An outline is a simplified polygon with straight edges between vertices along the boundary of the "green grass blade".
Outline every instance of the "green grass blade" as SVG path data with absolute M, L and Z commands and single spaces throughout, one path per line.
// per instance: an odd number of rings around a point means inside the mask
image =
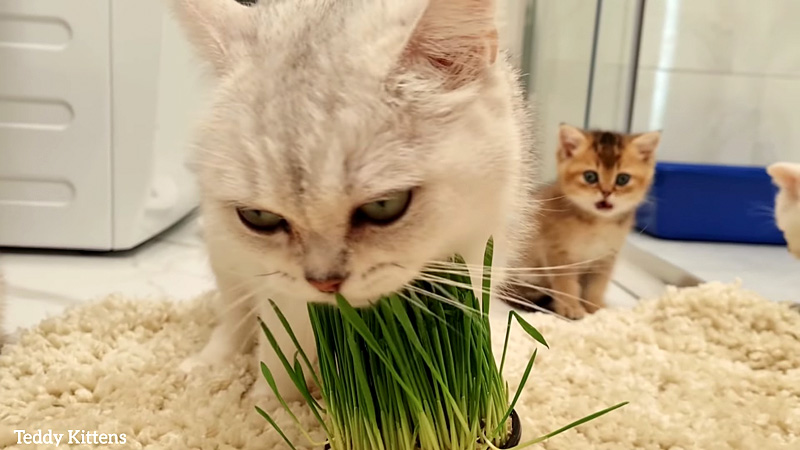
M 483 314 L 488 317 L 489 311 L 490 309 L 491 275 L 493 260 L 493 238 L 490 238 L 485 248 L 484 259 L 484 267 L 481 275 L 483 280 L 482 307 L 481 309 Z
M 269 302 L 279 320 L 303 359 L 312 374 L 313 379 L 317 386 L 320 387 L 320 381 L 317 376 L 315 369 L 298 340 L 290 325 L 284 315 L 275 303 L 270 298 Z
M 310 393 L 307 385 L 303 382 L 301 394 L 305 397 L 311 398 L 312 402 L 309 406 L 318 410 L 323 414 L 327 413 L 326 412 L 325 408 L 322 407 Z M 304 380 L 306 379 L 304 370 L 296 354 L 294 360 L 294 368 L 295 372 L 299 378 Z
M 507 420 L 510 416 L 519 399 L 530 374 L 537 355 L 538 349 L 535 349 L 527 365 L 522 377 L 518 388 L 512 401 L 503 417 L 499 422 L 498 427 L 493 433 L 494 434 L 498 433 L 502 430 L 500 428 L 504 426 Z
M 544 338 L 537 329 L 528 323 L 520 314 L 515 311 L 510 312 L 514 317 L 518 323 L 529 336 L 549 349 L 549 346 Z
M 516 448 L 525 448 L 545 441 L 553 437 L 578 426 L 595 419 L 622 407 L 626 406 L 630 402 L 624 402 L 587 416 L 561 428 L 538 438 L 520 445 Z
M 375 337 L 355 310 L 341 295 L 336 294 L 337 306 L 338 306 L 343 318 L 360 334 L 365 343 L 381 360 L 387 367 L 392 375 L 413 402 L 418 404 L 419 409 L 422 409 L 419 399 L 416 397 L 414 392 L 391 365 L 389 359 L 382 350 Z
M 276 354 L 293 382 L 298 390 L 309 405 L 315 402 L 308 393 L 308 389 L 306 384 L 305 379 L 299 378 L 283 352 L 273 334 L 263 321 L 259 318 L 258 320 L 263 332 L 267 338 L 273 350 Z M 311 408 L 312 413 L 327 435 L 328 431 L 327 426 L 325 422 L 322 418 L 319 411 L 313 408 Z
M 256 411 L 274 428 L 292 450 L 297 450 L 293 444 L 288 438 L 282 430 L 272 418 L 272 417 L 263 410 L 257 406 L 255 406 Z
M 503 348 L 500 367 L 499 372 L 502 377 L 507 354 L 507 350 L 510 336 L 511 326 L 512 321 L 514 317 L 512 313 L 514 311 L 510 311 L 508 315 Z

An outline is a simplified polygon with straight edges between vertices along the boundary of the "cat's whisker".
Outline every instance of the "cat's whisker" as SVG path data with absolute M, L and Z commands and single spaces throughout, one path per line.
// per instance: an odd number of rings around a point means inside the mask
M 597 307 L 601 306 L 587 300 L 583 298 L 550 288 L 545 287 L 528 283 L 512 282 L 507 283 L 522 288 L 534 290 L 552 297 L 554 301 L 562 301 L 561 297 L 577 300 L 581 303 Z
M 600 271 L 590 271 L 571 272 L 560 272 L 544 273 L 526 274 L 522 273 L 510 274 L 514 277 L 522 277 L 526 276 L 537 277 L 570 276 L 578 276 L 604 273 Z M 466 271 L 439 269 L 427 268 L 422 271 L 428 273 L 451 275 L 470 276 L 470 272 Z M 483 274 L 478 277 L 484 279 L 492 279 L 492 274 Z
M 554 269 L 575 267 L 593 264 L 606 258 L 614 253 L 609 253 L 594 258 L 568 264 L 539 267 L 516 267 L 488 266 L 476 264 L 462 263 L 458 263 L 450 261 L 431 261 L 426 265 L 435 266 L 460 267 L 466 267 L 470 269 L 476 269 L 483 270 L 488 268 L 497 273 L 504 271 L 545 271 Z
M 444 303 L 455 307 L 468 313 L 481 315 L 482 311 L 471 308 L 456 300 L 443 295 L 416 287 L 412 285 L 407 285 L 407 289 L 416 293 L 422 295 L 436 299 Z M 422 280 L 426 282 L 431 280 Z M 443 279 L 439 281 L 445 281 Z
M 531 310 L 531 309 L 544 314 L 553 316 L 564 321 L 570 321 L 567 318 L 537 304 L 514 296 L 500 292 L 497 295 L 497 299 L 505 302 L 512 306 L 520 307 L 521 308 Z
M 506 294 L 502 289 L 493 293 L 495 298 L 503 300 L 511 304 L 516 305 L 523 306 L 529 309 L 533 309 L 544 313 L 554 315 L 559 317 L 563 317 L 554 312 L 540 306 L 532 302 Z M 516 285 L 543 293 L 552 296 L 555 301 L 558 301 L 557 296 L 562 296 L 574 299 L 582 303 L 598 306 L 584 299 L 553 289 L 527 283 L 516 283 Z M 471 289 L 471 285 L 456 282 L 448 279 L 436 277 L 420 277 L 425 281 L 451 285 L 456 288 Z M 478 292 L 483 293 L 489 292 L 479 287 Z
M 425 314 L 428 314 L 436 319 L 447 327 L 453 329 L 452 325 L 447 323 L 444 319 L 430 311 L 422 302 L 400 291 L 398 295 L 406 301 L 414 305 Z M 414 287 L 407 284 L 402 287 L 407 290 L 413 290 Z
M 255 323 L 256 315 L 256 308 L 250 308 L 244 313 L 239 321 L 234 325 L 233 329 L 234 333 L 238 334 L 243 327 L 247 327 L 247 332 L 243 341 L 239 345 L 244 348 L 248 347 L 255 337 L 255 334 L 259 327 L 249 325 L 246 323 L 251 321 Z
M 477 291 L 481 294 L 488 293 L 498 300 L 502 300 L 508 303 L 523 306 L 529 309 L 533 309 L 546 314 L 562 317 L 554 312 L 533 303 L 524 302 L 517 298 L 511 296 L 505 293 L 501 290 L 493 291 L 495 292 L 488 291 L 480 287 Z M 438 283 L 448 285 L 462 289 L 474 289 L 471 285 L 456 282 L 445 278 L 433 277 L 425 277 L 421 280 L 433 283 Z
M 263 277 L 267 277 L 279 274 L 280 273 L 282 273 L 279 271 L 273 271 L 271 272 L 258 274 L 254 276 L 259 278 Z
M 253 277 L 254 278 L 247 278 L 241 282 L 227 288 L 225 292 L 240 292 L 236 299 L 228 302 L 227 301 L 224 307 L 217 311 L 218 315 L 225 316 L 250 301 L 255 297 L 260 296 L 266 288 L 267 284 L 253 285 L 253 280 L 257 279 Z M 251 305 L 247 310 L 254 310 L 257 305 Z M 218 295 L 222 295 L 220 292 Z

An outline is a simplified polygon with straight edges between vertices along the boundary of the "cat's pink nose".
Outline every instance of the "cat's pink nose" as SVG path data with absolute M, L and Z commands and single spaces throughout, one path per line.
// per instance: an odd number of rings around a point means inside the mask
M 323 280 L 312 279 L 308 278 L 307 281 L 315 288 L 321 292 L 326 293 L 334 293 L 338 292 L 340 288 L 344 281 L 344 278 L 335 278 Z

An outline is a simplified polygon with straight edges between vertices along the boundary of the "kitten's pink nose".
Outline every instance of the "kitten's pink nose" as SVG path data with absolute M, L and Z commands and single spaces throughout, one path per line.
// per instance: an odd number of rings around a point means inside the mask
M 308 283 L 321 292 L 326 293 L 334 293 L 338 292 L 340 288 L 344 281 L 344 278 L 334 278 L 322 280 L 307 278 Z

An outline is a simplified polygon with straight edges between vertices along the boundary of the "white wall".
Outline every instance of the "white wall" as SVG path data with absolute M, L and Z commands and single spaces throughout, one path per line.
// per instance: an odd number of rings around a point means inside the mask
M 586 109 L 596 2 L 591 0 L 531 0 L 535 5 L 535 14 L 533 56 L 532 67 L 526 68 L 532 75 L 530 94 L 539 119 L 537 125 L 542 157 L 542 177 L 548 179 L 555 178 L 555 154 L 558 124 L 565 122 L 582 127 Z
M 678 161 L 765 165 L 780 159 L 800 160 L 800 32 L 800 0 L 767 0 L 759 2 L 748 0 L 648 0 L 647 5 L 639 77 L 634 114 L 634 127 L 640 129 L 664 128 L 663 159 Z

